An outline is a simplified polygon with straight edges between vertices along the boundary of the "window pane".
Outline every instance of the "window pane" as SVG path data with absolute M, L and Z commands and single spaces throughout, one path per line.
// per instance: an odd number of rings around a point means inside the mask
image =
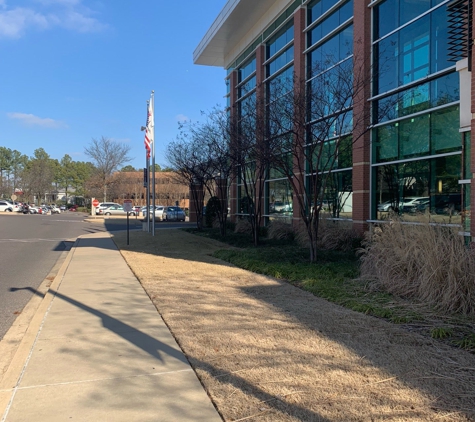
M 374 31 L 375 31 L 374 38 L 376 40 L 392 31 L 397 28 L 398 24 L 398 0 L 387 0 L 377 5 L 374 9 L 374 18 L 375 16 Z
M 376 44 L 375 49 L 375 57 L 377 61 L 377 74 L 375 79 L 376 85 L 375 90 L 375 94 L 379 94 L 395 88 L 398 86 L 398 77 L 397 73 L 398 65 L 397 59 L 398 53 L 397 45 L 398 41 L 397 34 L 393 34 Z
M 270 216 L 279 217 L 287 217 L 292 215 L 293 204 L 292 201 L 292 190 L 290 184 L 287 180 L 278 180 L 276 181 L 272 181 L 267 183 L 267 188 L 268 196 L 266 201 L 268 205 L 267 209 Z
M 430 137 L 429 126 L 430 120 L 428 114 L 424 115 L 401 121 L 399 125 L 399 130 L 400 150 L 401 158 L 406 158 L 418 156 L 429 153 L 429 141 Z
M 376 185 L 376 189 L 373 194 L 373 201 L 376 205 L 373 215 L 380 219 L 385 217 L 392 207 L 397 212 L 404 215 L 404 219 L 408 221 L 420 221 L 425 220 L 424 214 L 430 213 L 431 221 L 443 223 L 462 223 L 460 214 L 462 206 L 461 193 L 461 188 L 458 182 L 460 175 L 461 155 L 455 155 L 426 160 L 421 160 L 391 165 L 376 167 L 373 173 Z
M 431 113 L 431 133 L 433 149 L 434 153 L 438 153 L 449 152 L 461 149 L 461 135 L 459 132 L 459 106 L 455 107 L 452 107 Z
M 408 83 L 421 78 L 429 74 L 429 17 L 426 16 L 400 31 L 400 41 L 402 57 L 399 64 L 400 70 L 399 85 Z
M 343 172 L 332 172 L 328 181 L 323 198 L 322 211 L 330 213 L 332 218 L 352 218 L 352 201 L 353 197 L 352 188 L 352 171 L 345 171 Z
M 395 124 L 388 125 L 378 128 L 373 131 L 373 135 L 375 138 L 373 142 L 376 147 L 376 153 L 375 162 L 382 162 L 396 160 L 398 157 L 398 130 L 399 126 L 396 122 Z
M 448 18 L 447 7 L 445 6 L 439 8 L 431 14 L 431 72 L 437 72 L 453 65 L 449 60 L 448 55 L 449 47 L 448 43 L 449 39 L 448 28 Z
M 430 9 L 431 5 L 431 0 L 399 0 L 400 8 L 400 17 L 399 26 L 403 25 L 423 13 Z
M 431 82 L 431 97 L 432 107 L 438 106 L 459 100 L 460 96 L 459 81 L 459 77 L 458 72 L 453 72 L 452 74 L 446 75 L 435 80 Z

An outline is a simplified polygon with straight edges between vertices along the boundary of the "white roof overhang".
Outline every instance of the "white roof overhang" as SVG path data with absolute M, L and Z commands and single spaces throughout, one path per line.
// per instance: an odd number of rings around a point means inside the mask
M 229 63 L 226 63 L 226 58 L 236 45 L 249 35 L 270 9 L 274 9 L 277 3 L 287 3 L 290 1 L 260 0 L 229 0 L 226 4 L 193 53 L 193 60 L 195 64 L 224 67 Z

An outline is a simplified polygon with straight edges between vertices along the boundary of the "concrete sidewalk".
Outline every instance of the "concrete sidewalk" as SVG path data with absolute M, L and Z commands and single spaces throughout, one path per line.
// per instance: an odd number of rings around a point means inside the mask
M 187 360 L 154 306 L 107 233 L 99 233 L 78 238 L 32 320 L 28 330 L 0 385 L 0 414 L 2 422 L 41 421 L 154 421 L 196 421 L 217 422 L 222 421 Z

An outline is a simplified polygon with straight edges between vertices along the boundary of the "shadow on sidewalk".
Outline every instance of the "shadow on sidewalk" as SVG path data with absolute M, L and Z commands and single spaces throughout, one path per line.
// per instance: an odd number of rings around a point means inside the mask
M 201 361 L 195 358 L 191 358 L 193 362 L 211 376 L 219 376 L 223 382 L 231 385 L 236 389 L 245 391 L 254 396 L 258 403 L 265 404 L 269 408 L 268 411 L 256 411 L 256 414 L 267 413 L 275 411 L 292 416 L 298 415 L 299 420 L 325 422 L 330 422 L 330 420 L 315 412 L 295 404 L 286 402 L 284 398 L 280 396 L 271 394 L 245 380 L 234 373 L 224 370 L 209 363 Z M 141 331 L 119 320 L 54 290 L 49 290 L 54 296 L 94 315 L 101 319 L 103 326 L 153 357 L 163 361 L 160 353 L 165 353 L 195 368 L 190 362 L 188 357 L 181 350 L 177 350 Z M 24 288 L 10 288 L 11 292 L 27 290 L 43 298 L 45 296 L 29 286 Z M 161 317 L 157 310 L 157 319 Z M 91 355 L 91 360 L 95 357 Z M 219 414 L 219 409 L 215 406 Z M 253 407 L 250 403 L 249 407 Z
M 441 346 L 433 341 L 377 318 L 343 308 L 302 290 L 282 280 L 271 286 L 258 283 L 254 286 L 247 286 L 236 276 L 230 283 L 247 297 L 254 299 L 287 318 L 291 322 L 309 329 L 318 336 L 322 336 L 336 343 L 361 358 L 362 367 L 375 368 L 388 375 L 388 380 L 394 380 L 394 390 L 399 384 L 419 392 L 433 400 L 433 407 L 442 413 L 456 414 L 465 420 L 475 420 L 473 401 L 475 390 L 474 356 L 465 351 Z M 230 310 L 227 306 L 228 302 L 225 297 L 207 298 L 213 294 L 206 291 L 207 283 L 212 288 L 213 279 L 217 283 L 221 283 L 221 268 L 232 265 L 212 256 L 213 252 L 221 247 L 208 239 L 177 231 L 155 240 L 142 234 L 137 244 L 126 247 L 120 235 L 113 237 L 121 250 L 175 260 L 169 266 L 176 269 L 172 277 L 177 286 L 169 284 L 169 289 L 182 289 L 188 292 L 196 291 L 203 292 L 194 303 L 189 299 L 191 306 L 186 318 L 193 321 L 193 311 L 198 317 L 206 312 L 206 319 L 211 321 L 227 314 L 230 321 L 238 314 L 236 332 L 242 332 L 247 310 L 245 306 Z M 227 381 L 238 389 L 261 398 L 259 388 L 233 375 L 222 375 Z M 204 270 L 202 286 L 195 269 L 181 272 L 183 260 L 211 265 Z M 195 366 L 209 373 L 212 378 L 224 372 L 204 359 L 192 361 Z M 351 371 L 351 365 L 345 366 L 337 361 L 332 361 L 329 370 L 340 371 Z M 410 408 L 407 414 L 395 413 L 392 418 L 413 417 L 414 413 Z M 396 409 L 406 404 L 396 399 L 392 406 Z M 311 412 L 307 421 L 315 420 L 315 414 Z M 242 269 L 251 277 L 261 277 Z M 290 347 L 285 353 L 290 355 L 295 351 Z M 310 356 L 304 365 L 316 357 Z M 222 244 L 221 249 L 227 249 L 228 245 Z M 157 301 L 156 306 L 160 309 L 161 304 Z M 265 315 L 261 321 L 266 325 Z M 159 294 L 159 288 L 153 294 Z M 392 385 L 388 382 L 382 386 Z

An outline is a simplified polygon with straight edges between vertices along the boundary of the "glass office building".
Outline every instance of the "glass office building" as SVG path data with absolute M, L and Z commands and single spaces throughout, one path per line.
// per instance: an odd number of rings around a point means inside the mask
M 330 182 L 326 188 L 324 202 L 331 212 L 330 217 L 349 220 L 357 230 L 364 231 L 372 224 L 385 220 L 395 212 L 408 222 L 431 221 L 460 227 L 460 232 L 468 238 L 475 236 L 475 224 L 471 224 L 472 180 L 471 133 L 473 100 L 471 95 L 472 75 L 471 33 L 473 8 L 470 0 L 258 0 L 229 0 L 194 52 L 194 63 L 227 68 L 227 104 L 237 117 L 247 102 L 255 102 L 260 95 L 266 104 L 272 102 L 272 84 L 295 77 L 306 82 L 306 90 L 312 90 L 337 66 L 351 66 L 354 75 L 364 75 L 364 84 L 353 94 L 359 98 L 346 121 L 349 139 L 353 140 L 351 154 L 340 155 L 332 170 Z M 287 179 L 276 169 L 269 169 L 265 187 L 264 208 L 268 219 L 276 218 L 299 219 L 295 204 L 295 195 Z M 231 206 L 232 214 L 239 213 L 242 194 L 238 180 L 232 191 Z M 364 132 L 356 136 L 356 122 L 363 116 L 368 116 Z M 308 114 L 308 127 L 314 124 L 311 109 Z

